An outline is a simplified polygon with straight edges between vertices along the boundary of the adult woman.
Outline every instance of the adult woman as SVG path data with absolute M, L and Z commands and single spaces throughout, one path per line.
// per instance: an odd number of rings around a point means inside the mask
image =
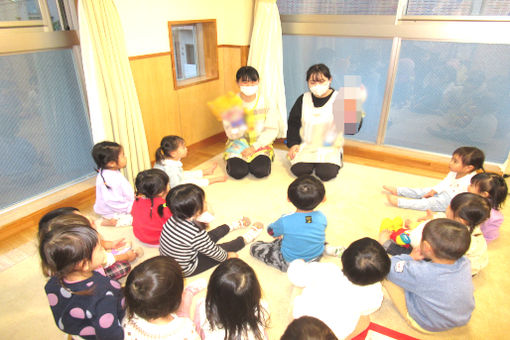
M 296 101 L 289 114 L 287 135 L 288 157 L 291 162 L 291 171 L 296 177 L 314 172 L 324 182 L 336 177 L 342 165 L 342 136 L 337 137 L 335 142 L 330 145 L 324 145 L 324 131 L 333 121 L 333 104 L 338 93 L 330 87 L 332 78 L 328 67 L 323 64 L 317 64 L 310 67 L 307 72 L 306 78 L 310 91 L 303 94 Z
M 243 103 L 244 113 L 244 118 L 246 125 L 246 130 L 242 136 L 238 138 L 229 135 L 229 131 L 225 129 L 229 138 L 224 156 L 227 163 L 226 168 L 228 174 L 235 179 L 241 179 L 251 173 L 258 178 L 262 178 L 268 176 L 271 171 L 271 164 L 274 154 L 272 144 L 278 133 L 278 115 L 274 110 L 270 110 L 263 98 L 258 91 L 259 75 L 256 69 L 250 66 L 243 66 L 236 72 L 236 81 L 240 89 L 239 96 Z

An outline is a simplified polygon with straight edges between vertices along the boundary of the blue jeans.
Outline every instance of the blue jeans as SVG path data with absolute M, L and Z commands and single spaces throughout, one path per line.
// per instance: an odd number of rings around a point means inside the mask
M 422 197 L 433 189 L 431 188 L 416 188 L 398 187 L 397 192 L 398 196 L 406 197 L 404 198 L 398 198 L 398 207 L 402 208 L 418 210 L 422 210 L 424 211 L 429 209 L 433 211 L 439 211 L 444 212 L 450 203 L 451 199 L 450 195 L 446 192 L 440 193 L 428 198 L 424 198 Z

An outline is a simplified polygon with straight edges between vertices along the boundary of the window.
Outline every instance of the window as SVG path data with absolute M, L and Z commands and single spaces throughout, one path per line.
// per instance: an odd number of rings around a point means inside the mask
M 14 28 L 27 30 L 53 31 L 66 30 L 70 30 L 67 20 L 66 12 L 69 11 L 69 1 L 61 0 L 49 0 L 45 1 L 31 0 L 0 0 L 0 28 Z
M 204 21 L 168 22 L 173 72 L 175 89 L 176 89 L 211 80 L 218 79 L 218 64 L 216 22 L 215 20 L 202 20 Z
M 449 1 L 441 0 L 430 1 L 416 0 L 409 0 L 408 2 L 406 15 L 417 16 L 501 16 L 510 16 L 510 4 L 508 1 L 494 0 L 470 0 L 466 1 L 448 0 Z

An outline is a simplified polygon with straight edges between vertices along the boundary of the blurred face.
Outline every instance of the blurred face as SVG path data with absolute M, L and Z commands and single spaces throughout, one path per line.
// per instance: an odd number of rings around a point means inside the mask
M 316 97 L 320 97 L 326 95 L 329 89 L 331 84 L 331 80 L 326 77 L 321 73 L 315 73 L 317 74 L 312 74 L 308 80 L 308 86 L 310 90 Z
M 100 267 L 104 264 L 106 256 L 105 251 L 99 241 L 92 254 L 92 258 L 90 262 L 90 269 L 91 271 L 96 269 Z
M 183 141 L 176 150 L 172 152 L 172 157 L 175 159 L 179 160 L 187 156 L 188 151 L 185 143 Z
M 448 219 L 450 219 L 454 220 L 455 218 L 454 214 L 450 206 L 449 205 L 446 209 L 445 214 Z
M 121 151 L 120 150 L 119 155 L 117 163 L 118 169 L 121 169 L 126 167 L 127 163 L 127 158 L 125 156 L 124 151 L 122 148 Z
M 468 171 L 467 167 L 463 164 L 461 157 L 458 155 L 454 154 L 451 159 L 449 163 L 449 167 L 450 171 L 458 173 L 464 173 Z
M 241 93 L 249 97 L 254 95 L 257 94 L 259 81 L 257 80 L 255 81 L 247 79 L 249 80 L 239 80 L 237 83 L 240 89 Z
M 477 186 L 473 184 L 469 184 L 468 188 L 468 192 L 471 193 L 476 194 L 480 194 L 480 192 Z

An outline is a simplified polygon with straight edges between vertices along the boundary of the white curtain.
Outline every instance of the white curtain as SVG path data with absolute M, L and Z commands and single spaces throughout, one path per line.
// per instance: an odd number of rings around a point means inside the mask
M 276 4 L 276 0 L 257 0 L 254 11 L 255 15 L 251 38 L 250 48 L 248 60 L 248 65 L 255 67 L 258 71 L 261 77 L 260 90 L 269 103 L 270 108 L 278 112 L 280 117 L 278 137 L 285 137 L 287 129 L 287 114 L 285 92 L 283 76 L 283 63 L 281 23 L 278 9 Z
M 150 162 L 146 137 L 140 108 L 128 58 L 125 43 L 124 33 L 116 7 L 113 0 L 79 0 L 78 8 L 79 31 L 84 73 L 86 85 L 93 139 L 95 143 L 105 140 L 114 141 L 122 145 L 128 161 L 124 174 L 132 184 L 139 171 L 150 168 Z

